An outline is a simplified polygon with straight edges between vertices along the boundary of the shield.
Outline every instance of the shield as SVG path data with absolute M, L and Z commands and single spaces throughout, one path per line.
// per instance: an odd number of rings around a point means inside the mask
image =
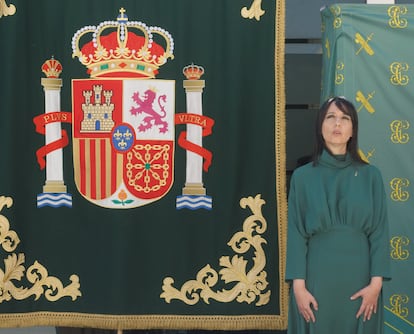
M 101 207 L 123 209 L 139 207 L 158 200 L 166 194 L 173 184 L 174 136 L 175 81 L 154 79 L 76 79 L 72 81 L 73 139 L 73 157 L 75 181 L 78 190 L 87 200 Z

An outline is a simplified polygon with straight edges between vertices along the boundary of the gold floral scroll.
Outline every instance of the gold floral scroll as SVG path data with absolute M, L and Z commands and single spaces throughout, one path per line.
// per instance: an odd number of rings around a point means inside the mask
M 267 279 L 267 274 L 264 269 L 266 264 L 266 255 L 262 247 L 267 241 L 261 236 L 267 229 L 267 223 L 261 212 L 261 206 L 266 203 L 259 194 L 254 197 L 242 198 L 239 205 L 243 208 L 249 207 L 252 213 L 243 223 L 243 230 L 236 233 L 227 244 L 238 254 L 244 254 L 252 248 L 254 249 L 253 265 L 249 271 L 246 270 L 250 261 L 242 256 L 234 255 L 230 260 L 230 256 L 222 256 L 218 262 L 222 268 L 218 272 L 208 264 L 198 272 L 195 280 L 190 280 L 183 284 L 180 290 L 173 287 L 174 279 L 170 277 L 165 278 L 163 283 L 161 298 L 165 299 L 168 304 L 173 299 L 178 299 L 189 305 L 193 305 L 199 302 L 200 298 L 208 304 L 210 299 L 225 303 L 231 302 L 235 300 L 240 303 L 245 302 L 249 304 L 256 301 L 255 306 L 265 305 L 270 301 L 271 290 L 266 290 L 268 285 Z M 219 281 L 220 276 L 224 284 L 232 284 L 232 288 L 216 291 L 213 289 Z
M 4 264 L 4 269 L 0 269 L 0 303 L 6 302 L 13 299 L 18 300 L 23 300 L 35 295 L 35 300 L 37 300 L 43 295 L 49 301 L 53 302 L 65 297 L 70 297 L 73 301 L 82 295 L 80 289 L 79 277 L 75 275 L 70 276 L 71 283 L 65 287 L 58 278 L 49 275 L 47 269 L 37 261 L 26 269 L 25 264 L 25 255 L 22 253 L 12 253 L 17 247 L 20 242 L 20 240 L 16 232 L 10 229 L 10 224 L 8 220 L 5 216 L 0 214 L 0 245 L 6 252 L 11 253 L 3 260 Z M 0 213 L 4 207 L 10 208 L 13 204 L 13 201 L 11 197 L 0 196 Z M 20 284 L 24 276 L 31 286 L 27 287 Z

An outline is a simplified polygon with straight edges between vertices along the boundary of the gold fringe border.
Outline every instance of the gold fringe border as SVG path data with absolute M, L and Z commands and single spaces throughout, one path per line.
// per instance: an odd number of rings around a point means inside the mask
M 275 120 L 276 176 L 276 192 L 278 233 L 279 255 L 279 297 L 280 315 L 276 316 L 279 325 L 273 329 L 287 329 L 288 319 L 288 300 L 289 288 L 285 281 L 286 253 L 287 235 L 287 206 L 286 151 L 286 117 L 285 70 L 285 0 L 276 0 L 275 47 L 275 97 L 276 101 L 275 110 L 276 115 Z
M 257 330 L 280 329 L 284 328 L 285 320 L 279 316 L 263 315 L 252 315 L 230 316 L 219 315 L 207 316 L 159 315 L 108 315 L 98 314 L 72 313 L 40 312 L 35 312 L 31 313 L 1 314 L 0 328 L 11 327 L 17 328 L 39 326 L 76 327 L 83 327 L 107 329 L 127 330 L 132 329 L 159 329 L 190 330 L 197 329 L 220 330 Z
M 280 315 L 248 315 L 232 316 L 216 315 L 212 316 L 154 315 L 108 315 L 98 314 L 43 312 L 4 314 L 0 314 L 0 328 L 44 326 L 71 327 L 82 327 L 125 330 L 132 329 L 183 329 L 190 330 L 195 329 L 218 330 L 278 330 L 287 328 L 288 292 L 288 287 L 284 280 L 286 259 L 287 214 L 286 171 L 286 127 L 285 106 L 286 102 L 285 91 L 285 0 L 276 0 L 275 45 L 275 137 L 276 159 L 275 163 L 276 175 L 276 192 L 279 254 L 279 301 Z

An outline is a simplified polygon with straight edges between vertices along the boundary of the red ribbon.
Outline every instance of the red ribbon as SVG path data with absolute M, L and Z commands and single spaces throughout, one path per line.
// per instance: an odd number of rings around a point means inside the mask
M 62 112 L 58 111 L 56 112 L 50 112 L 34 117 L 33 121 L 36 127 L 35 131 L 40 134 L 45 135 L 45 126 L 48 124 L 57 122 L 66 123 L 71 123 L 71 112 Z M 42 147 L 36 151 L 37 161 L 39 165 L 42 170 L 46 167 L 46 163 L 45 159 L 46 155 L 58 149 L 61 149 L 69 144 L 69 139 L 66 130 L 62 130 L 61 134 L 61 138 Z
M 175 115 L 175 124 L 192 124 L 197 125 L 202 127 L 202 136 L 204 137 L 210 135 L 212 132 L 212 128 L 214 124 L 214 120 L 208 117 L 202 115 L 187 113 L 181 113 Z M 208 150 L 187 140 L 187 131 L 182 131 L 178 138 L 178 144 L 183 148 L 190 151 L 195 153 L 203 157 L 204 161 L 203 166 L 203 170 L 207 173 L 211 163 L 213 154 Z

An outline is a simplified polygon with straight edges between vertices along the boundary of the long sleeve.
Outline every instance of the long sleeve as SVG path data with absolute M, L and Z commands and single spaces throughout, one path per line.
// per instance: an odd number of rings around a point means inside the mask
M 385 280 L 390 279 L 390 250 L 388 246 L 389 244 L 389 231 L 386 198 L 382 177 L 379 171 L 375 167 L 374 171 L 373 184 L 372 188 L 374 199 L 374 203 L 375 207 L 373 209 L 374 214 L 373 216 L 372 229 L 368 235 L 370 246 L 370 255 L 371 263 L 370 270 L 371 276 L 382 276 Z
M 288 203 L 288 227 L 287 248 L 286 271 L 285 279 L 288 281 L 295 279 L 306 279 L 306 269 L 307 239 L 304 227 L 303 216 L 301 210 L 299 194 L 297 193 L 296 186 L 297 188 L 295 175 L 293 175 L 291 181 Z

